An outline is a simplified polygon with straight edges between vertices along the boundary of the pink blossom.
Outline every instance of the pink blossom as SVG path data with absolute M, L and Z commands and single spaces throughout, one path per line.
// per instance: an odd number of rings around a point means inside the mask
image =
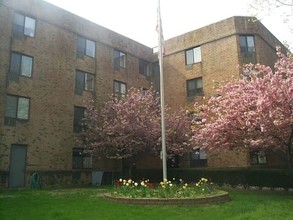
M 250 80 L 245 78 L 232 81 L 227 83 L 219 88 L 217 92 L 220 96 L 210 98 L 207 104 L 201 105 L 195 103 L 195 111 L 198 117 L 202 118 L 202 122 L 196 121 L 193 124 L 193 140 L 196 145 L 200 145 L 204 148 L 211 150 L 222 150 L 242 148 L 251 149 L 281 150 L 288 155 L 288 162 L 293 163 L 293 58 L 292 54 L 285 55 L 277 51 L 278 59 L 274 67 L 274 72 L 271 68 L 259 64 L 255 65 L 250 64 L 243 67 Z
M 83 145 L 89 152 L 104 156 L 108 158 L 118 159 L 127 158 L 139 153 L 147 151 L 159 155 L 161 148 L 161 133 L 160 102 L 159 98 L 156 93 L 150 89 L 146 91 L 132 88 L 128 92 L 127 96 L 119 99 L 115 97 L 104 104 L 104 107 L 99 110 L 93 101 L 87 102 L 87 114 L 85 130 L 81 134 L 77 140 L 78 144 Z M 165 113 L 166 135 L 166 143 L 168 156 L 181 155 L 191 149 L 190 141 L 191 135 L 191 121 L 188 117 L 185 110 L 182 109 L 176 112 L 171 112 L 167 107 Z

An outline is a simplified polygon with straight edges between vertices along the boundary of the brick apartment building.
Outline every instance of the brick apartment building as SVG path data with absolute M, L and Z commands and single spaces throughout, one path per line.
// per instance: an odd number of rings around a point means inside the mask
M 152 49 L 112 31 L 43 1 L 37 0 L 3 0 L 0 10 L 0 159 L 1 186 L 22 187 L 29 184 L 31 174 L 35 171 L 41 174 L 43 182 L 47 183 L 57 178 L 90 182 L 93 169 L 112 172 L 121 170 L 121 162 L 102 159 L 83 154 L 81 149 L 74 145 L 74 139 L 80 130 L 80 121 L 84 113 L 84 100 L 93 98 L 99 106 L 113 93 L 125 94 L 130 87 L 150 88 L 151 81 L 156 89 L 158 85 L 158 75 L 157 58 Z M 166 53 L 164 58 L 165 86 L 165 102 L 174 109 L 181 106 L 190 108 L 195 101 L 202 101 L 204 95 L 208 97 L 215 94 L 213 81 L 229 80 L 232 75 L 238 77 L 242 75 L 236 65 L 250 62 L 271 65 L 275 62 L 275 47 L 282 44 L 259 22 L 253 22 L 247 17 L 232 17 L 166 41 Z M 274 166 L 276 158 L 269 155 L 262 157 L 257 154 L 252 155 L 248 152 L 227 152 L 207 155 L 199 150 L 180 158 L 180 166 L 187 167 L 203 166 L 214 167 L 226 167 L 249 166 L 253 163 Z M 148 155 L 143 159 L 138 155 L 136 159 L 137 168 L 161 168 L 161 160 Z

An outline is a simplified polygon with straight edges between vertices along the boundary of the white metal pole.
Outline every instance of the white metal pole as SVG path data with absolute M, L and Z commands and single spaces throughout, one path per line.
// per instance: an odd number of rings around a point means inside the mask
M 159 52 L 158 50 L 159 56 L 160 76 L 160 91 L 161 111 L 161 129 L 162 149 L 162 157 L 163 177 L 163 181 L 167 179 L 167 153 L 166 148 L 165 129 L 165 111 L 164 92 L 164 86 L 163 67 L 163 46 L 165 45 L 162 45 L 164 41 L 162 33 L 162 28 L 160 10 L 160 0 L 158 0 L 158 29 L 159 37 L 158 36 L 159 43 L 158 41 L 159 47 Z
M 161 130 L 162 148 L 162 157 L 163 175 L 163 180 L 166 180 L 167 178 L 167 155 L 166 148 L 165 129 L 165 109 L 164 98 L 164 94 L 163 71 L 163 55 L 160 55 L 161 57 L 160 61 L 159 59 L 160 69 L 160 91 L 161 109 Z

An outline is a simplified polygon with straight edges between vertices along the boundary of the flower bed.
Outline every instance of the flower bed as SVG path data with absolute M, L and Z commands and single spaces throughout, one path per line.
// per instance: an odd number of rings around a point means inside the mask
M 148 180 L 143 180 L 136 182 L 130 179 L 126 180 L 121 179 L 116 181 L 115 182 L 114 190 L 110 193 L 103 195 L 107 199 L 113 201 L 130 204 L 138 204 L 157 205 L 162 204 L 183 205 L 187 205 L 209 203 L 221 202 L 229 200 L 229 196 L 227 192 L 216 190 L 211 183 L 209 183 L 207 179 L 201 178 L 198 182 L 189 184 L 183 182 L 183 180 L 176 181 L 174 178 L 173 181 L 164 180 L 157 185 L 153 184 Z

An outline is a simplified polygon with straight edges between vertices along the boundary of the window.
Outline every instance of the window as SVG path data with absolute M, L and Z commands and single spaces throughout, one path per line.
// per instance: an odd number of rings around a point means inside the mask
M 80 95 L 82 95 L 82 92 L 85 91 L 89 91 L 93 92 L 94 90 L 94 75 L 81 71 L 77 70 L 76 72 L 75 83 L 75 94 Z
M 179 155 L 175 155 L 170 158 L 168 158 L 167 163 L 167 167 L 170 168 L 179 168 L 180 160 L 180 159 Z
M 77 38 L 77 56 L 81 58 L 82 57 L 85 55 L 92 57 L 95 57 L 95 42 L 84 38 L 79 36 Z
M 191 168 L 196 167 L 203 167 L 207 166 L 207 155 L 205 151 L 200 149 L 201 148 L 198 148 L 196 149 L 191 152 L 190 153 L 190 163 L 191 161 L 190 166 Z
M 89 154 L 84 153 L 83 149 L 81 148 L 73 148 L 72 159 L 72 168 L 75 169 L 79 169 L 92 168 L 92 156 Z
M 192 64 L 201 62 L 201 47 L 196 47 L 185 51 L 186 63 L 186 65 L 190 65 Z
M 12 79 L 16 79 L 19 77 L 17 76 L 22 76 L 31 77 L 32 73 L 33 58 L 28 56 L 12 52 L 11 55 L 10 63 L 10 67 L 9 78 Z
M 26 35 L 24 36 L 34 37 L 35 33 L 35 19 L 28 17 L 17 13 L 16 12 L 14 16 L 13 29 L 13 36 L 21 36 Z
M 139 73 L 145 76 L 148 76 L 149 74 L 149 63 L 145 61 L 140 59 L 139 62 Z
M 264 153 L 257 150 L 255 151 L 250 152 L 250 159 L 251 165 L 261 165 L 266 164 L 266 155 Z
M 29 98 L 7 95 L 6 98 L 6 102 L 5 121 L 5 125 L 8 125 L 15 126 L 17 120 L 28 120 L 29 116 L 30 100 Z
M 187 97 L 202 96 L 203 94 L 203 88 L 202 77 L 198 77 L 200 78 L 190 79 L 192 80 L 187 80 Z
M 247 52 L 255 52 L 254 37 L 255 36 L 240 36 L 240 48 L 242 53 Z
M 126 84 L 122 82 L 116 81 L 114 81 L 114 93 L 118 95 L 118 96 L 125 97 L 127 89 Z
M 82 131 L 83 125 L 83 120 L 85 117 L 85 108 L 83 107 L 76 107 L 75 105 L 74 110 L 74 129 L 73 127 L 74 132 L 79 133 Z
M 256 53 L 254 41 L 254 36 L 246 36 L 242 35 L 244 36 L 240 36 L 240 49 L 242 57 L 243 63 L 256 63 Z
M 126 68 L 126 54 L 120 51 L 115 50 L 114 53 L 114 67 L 117 68 Z
M 160 69 L 159 62 L 153 62 L 152 65 L 151 72 L 152 70 L 151 75 L 152 73 L 151 78 L 151 79 L 154 90 L 155 90 L 160 93 Z

